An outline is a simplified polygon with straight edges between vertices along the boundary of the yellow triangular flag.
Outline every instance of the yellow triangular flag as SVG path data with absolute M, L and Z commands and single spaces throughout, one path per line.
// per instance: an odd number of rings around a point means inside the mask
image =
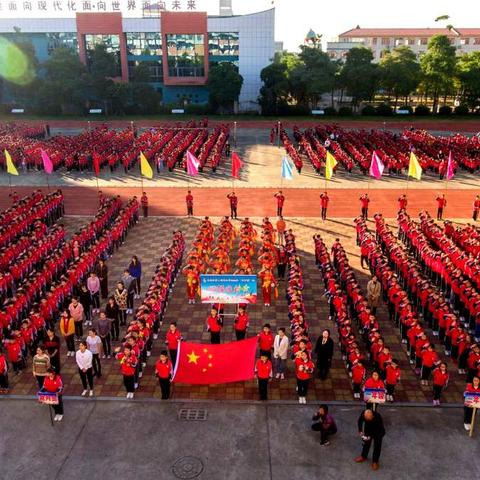
M 421 178 L 422 173 L 422 169 L 419 163 L 417 158 L 413 152 L 411 152 L 408 172 L 408 176 L 415 178 L 418 180 L 422 179 Z
M 328 181 L 332 178 L 333 174 L 334 167 L 338 164 L 334 156 L 328 151 L 327 151 L 325 167 L 325 176 Z
M 144 155 L 142 151 L 140 154 L 140 166 L 141 174 L 147 178 L 152 179 L 153 177 L 153 171 L 148 161 Z
M 19 174 L 16 168 L 8 151 L 5 148 L 4 152 L 6 160 L 7 173 L 18 176 Z

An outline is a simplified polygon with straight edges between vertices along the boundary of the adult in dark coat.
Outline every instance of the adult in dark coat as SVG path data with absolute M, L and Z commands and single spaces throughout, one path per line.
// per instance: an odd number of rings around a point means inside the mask
M 382 417 L 378 412 L 367 409 L 360 415 L 358 422 L 358 432 L 362 439 L 363 443 L 362 452 L 355 460 L 358 464 L 367 460 L 371 444 L 373 441 L 374 446 L 372 458 L 372 469 L 378 471 L 383 437 L 385 436 L 385 430 Z
M 330 331 L 326 328 L 318 339 L 314 350 L 316 354 L 317 358 L 317 368 L 320 379 L 325 380 L 327 377 L 331 366 L 333 355 L 334 343 L 330 335 Z
M 102 259 L 100 259 L 96 267 L 96 273 L 100 281 L 100 286 L 102 300 L 108 298 L 108 268 L 105 261 Z

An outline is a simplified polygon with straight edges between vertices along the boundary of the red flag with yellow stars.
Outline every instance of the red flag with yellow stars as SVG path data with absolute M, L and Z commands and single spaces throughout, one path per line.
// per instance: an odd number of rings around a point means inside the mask
M 173 379 L 173 383 L 204 384 L 218 384 L 248 380 L 254 378 L 254 366 L 258 340 L 256 336 L 249 339 L 222 344 L 200 344 L 188 342 L 180 342 Z

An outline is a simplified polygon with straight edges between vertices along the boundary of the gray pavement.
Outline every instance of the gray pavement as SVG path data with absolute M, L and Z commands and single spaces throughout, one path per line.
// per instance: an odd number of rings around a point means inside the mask
M 390 479 L 458 479 L 477 478 L 480 467 L 478 434 L 470 439 L 463 429 L 461 408 L 441 408 L 381 407 L 387 432 L 384 442 L 380 471 L 372 472 L 369 463 L 355 464 L 352 459 L 360 453 L 360 442 L 356 430 L 356 421 L 360 412 L 359 407 L 337 405 L 330 407 L 340 429 L 329 447 L 320 447 L 318 433 L 310 431 L 310 419 L 316 405 L 263 405 L 256 403 L 163 403 L 159 401 L 104 401 L 66 399 L 64 421 L 51 426 L 47 408 L 32 400 L 2 399 L 0 403 L 0 478 L 12 480 L 29 479 L 80 479 L 154 478 L 164 480 L 179 478 L 197 478 L 202 480 L 267 479 L 283 480 L 300 479 L 362 479 L 367 478 Z M 206 421 L 178 420 L 178 411 L 183 408 L 207 409 Z

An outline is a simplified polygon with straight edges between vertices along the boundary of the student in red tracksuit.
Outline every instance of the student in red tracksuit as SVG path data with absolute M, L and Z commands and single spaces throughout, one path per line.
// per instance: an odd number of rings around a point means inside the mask
M 143 217 L 146 218 L 148 217 L 148 198 L 145 191 L 143 194 L 140 199 L 143 213 Z
M 477 221 L 478 216 L 480 209 L 480 195 L 477 195 L 473 203 L 473 210 L 472 217 L 474 221 Z
M 262 353 L 259 358 L 256 362 L 255 367 L 255 373 L 257 377 L 258 381 L 258 385 L 260 400 L 268 400 L 268 383 L 272 377 L 272 365 L 271 361 L 266 354 Z
M 274 341 L 274 336 L 271 331 L 271 327 L 269 323 L 265 323 L 261 331 L 258 335 L 260 354 L 265 356 L 270 359 Z
M 448 384 L 449 376 L 447 370 L 447 366 L 445 362 L 441 362 L 439 366 L 433 370 L 432 377 L 433 375 L 433 405 L 436 406 L 440 405 L 440 400 L 442 391 L 446 388 Z
M 165 344 L 167 345 L 170 356 L 171 362 L 175 366 L 177 357 L 178 343 L 183 339 L 179 330 L 178 330 L 176 322 L 170 322 L 169 330 L 166 335 L 166 339 Z
M 390 363 L 386 368 L 386 375 L 385 379 L 386 389 L 386 397 L 387 401 L 394 402 L 394 394 L 396 385 L 400 382 L 401 372 L 398 364 L 398 360 L 394 359 Z
M 193 216 L 193 195 L 192 195 L 190 190 L 188 190 L 186 197 L 185 197 L 187 209 L 187 216 Z
M 45 378 L 42 390 L 49 393 L 56 393 L 58 397 L 58 404 L 52 405 L 55 413 L 54 421 L 62 421 L 64 413 L 62 393 L 63 391 L 63 383 L 60 375 L 56 373 L 52 367 L 47 370 L 47 375 Z
M 8 360 L 12 363 L 14 374 L 19 375 L 23 367 L 23 359 L 21 346 L 20 342 L 18 338 L 12 338 L 5 341 L 5 347 L 7 352 Z
M 299 400 L 299 403 L 304 404 L 306 403 L 306 398 L 308 391 L 309 381 L 312 376 L 314 369 L 314 363 L 310 360 L 308 355 L 306 351 L 303 351 L 295 360 L 295 370 L 297 382 L 297 392 Z
M 277 201 L 277 216 L 282 216 L 283 214 L 283 208 L 285 200 L 285 196 L 283 194 L 281 190 L 274 195 Z
M 352 383 L 354 396 L 355 399 L 360 399 L 361 386 L 365 379 L 366 370 L 361 361 L 357 361 L 352 367 L 351 372 Z
M 398 198 L 398 204 L 399 212 L 406 210 L 408 203 L 407 196 L 404 194 Z
M 4 354 L 0 350 L 0 393 L 4 393 L 8 390 L 9 386 L 8 375 L 8 367 L 7 360 Z
M 125 388 L 127 393 L 126 398 L 134 398 L 136 369 L 138 361 L 136 356 L 133 352 L 131 346 L 125 344 L 123 352 L 120 352 L 121 348 L 117 347 L 115 350 L 116 354 L 116 358 L 119 362 Z
M 368 209 L 370 201 L 368 194 L 364 194 L 359 198 L 361 205 L 361 215 L 366 221 L 368 218 Z
M 427 349 L 422 352 L 422 356 L 421 358 L 422 362 L 421 373 L 421 385 L 428 385 L 429 380 L 433 369 L 435 365 L 439 364 L 439 359 L 438 355 L 435 351 L 435 346 L 429 343 Z
M 163 399 L 168 399 L 170 395 L 170 387 L 171 377 L 173 372 L 172 363 L 168 358 L 167 350 L 162 350 L 159 359 L 156 363 L 155 368 L 155 373 L 159 381 L 162 396 L 160 397 Z
M 321 216 L 322 220 L 326 220 L 327 216 L 327 212 L 329 201 L 330 200 L 328 195 L 327 192 L 323 192 L 325 193 L 320 194 L 321 214 Z
M 249 317 L 244 306 L 239 306 L 237 315 L 234 322 L 234 326 L 235 330 L 236 340 L 241 340 L 245 339 L 247 329 L 249 325 Z
M 220 344 L 220 339 L 222 327 L 222 321 L 218 314 L 218 309 L 212 308 L 209 316 L 207 320 L 207 329 L 210 333 L 211 337 L 211 344 Z
M 231 193 L 227 195 L 228 200 L 229 198 L 230 204 L 231 214 L 231 218 L 237 218 L 238 198 L 234 192 Z
M 465 391 L 471 393 L 475 393 L 480 396 L 480 379 L 477 375 L 473 377 L 472 382 L 467 384 Z M 464 426 L 465 430 L 470 431 L 473 411 L 473 409 L 469 407 L 464 407 Z
M 437 197 L 436 199 L 437 203 L 437 220 L 442 220 L 443 216 L 443 212 L 445 207 L 446 207 L 447 201 L 445 197 L 445 194 L 441 194 L 443 195 Z

